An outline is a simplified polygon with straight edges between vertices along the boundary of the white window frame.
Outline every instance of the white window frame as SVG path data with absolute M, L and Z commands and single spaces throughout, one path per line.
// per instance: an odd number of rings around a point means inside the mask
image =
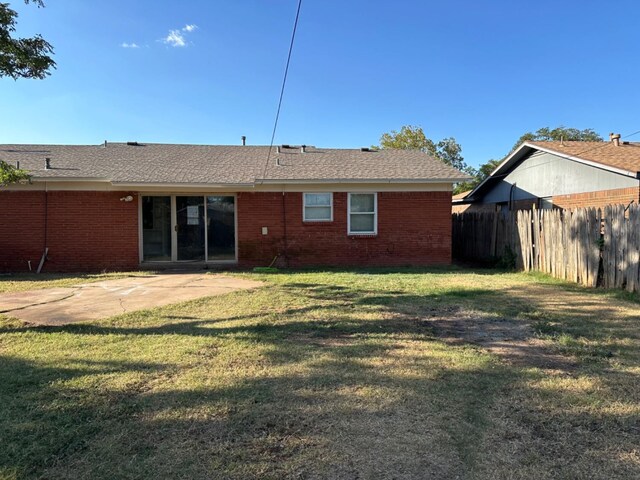
M 333 210 L 333 192 L 303 192 L 303 222 L 333 222 L 334 217 Z M 306 194 L 323 195 L 329 195 L 330 201 L 329 207 L 330 207 L 330 219 L 306 219 L 306 209 L 315 207 L 322 208 L 326 208 L 326 206 L 316 206 L 318 205 L 307 206 L 306 201 Z
M 377 235 L 378 231 L 378 196 L 377 192 L 355 192 L 348 194 L 348 213 L 347 217 L 348 229 L 348 235 Z M 353 212 L 354 215 L 360 214 L 365 215 L 370 215 L 373 213 L 374 219 L 374 230 L 369 232 L 364 232 L 360 231 L 354 232 L 351 229 L 351 195 L 360 195 L 363 194 L 374 195 L 374 211 L 372 212 Z

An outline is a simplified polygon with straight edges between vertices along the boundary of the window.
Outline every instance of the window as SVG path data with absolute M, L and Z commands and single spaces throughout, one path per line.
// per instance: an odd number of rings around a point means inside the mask
M 333 201 L 332 193 L 303 193 L 303 221 L 308 222 L 312 222 L 333 221 Z
M 348 233 L 351 235 L 373 235 L 377 234 L 377 193 L 372 193 L 354 194 L 350 193 L 348 207 Z

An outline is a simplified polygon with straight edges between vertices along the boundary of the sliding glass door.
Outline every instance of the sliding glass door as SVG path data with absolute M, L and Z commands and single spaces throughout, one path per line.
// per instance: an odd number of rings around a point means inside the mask
M 192 195 L 177 195 L 175 196 L 143 196 L 141 204 L 141 260 L 147 262 L 201 262 L 234 261 L 236 257 L 236 238 L 235 197 L 231 195 L 198 196 Z
M 142 237 L 143 261 L 171 261 L 172 257 L 172 241 L 171 200 L 171 196 L 146 196 L 142 198 Z
M 204 197 L 196 196 L 175 196 L 176 214 L 177 250 L 177 261 L 205 261 L 205 224 Z
M 206 200 L 207 208 L 207 220 L 208 222 L 207 237 L 208 260 L 235 260 L 235 198 L 232 196 L 208 196 Z

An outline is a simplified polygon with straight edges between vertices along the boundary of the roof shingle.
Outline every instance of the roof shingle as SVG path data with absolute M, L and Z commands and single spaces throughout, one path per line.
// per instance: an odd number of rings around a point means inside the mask
M 190 184 L 252 184 L 264 181 L 373 181 L 380 180 L 421 182 L 438 180 L 452 182 L 469 178 L 464 174 L 423 152 L 404 150 L 382 150 L 375 152 L 363 152 L 359 149 L 328 149 L 307 147 L 305 154 L 298 148 L 282 148 L 279 154 L 275 145 L 267 162 L 269 146 L 228 146 L 153 144 L 128 145 L 124 143 L 109 143 L 104 146 L 52 145 L 0 145 L 0 160 L 15 165 L 18 160 L 21 168 L 28 170 L 35 179 L 101 179 L 117 183 Z M 51 170 L 44 169 L 45 158 L 50 158 Z
M 618 147 L 611 142 L 555 141 L 534 141 L 526 143 L 535 147 L 545 148 L 563 154 L 569 155 L 630 172 L 640 172 L 640 143 L 635 142 L 621 143 Z

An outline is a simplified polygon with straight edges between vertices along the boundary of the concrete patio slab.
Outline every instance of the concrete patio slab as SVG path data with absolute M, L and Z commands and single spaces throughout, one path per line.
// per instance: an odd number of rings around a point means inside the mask
M 82 283 L 72 287 L 34 290 L 0 295 L 0 313 L 34 324 L 43 325 L 62 325 L 77 322 L 100 319 L 128 312 L 172 304 L 203 297 L 223 294 L 239 290 L 255 288 L 262 286 L 261 282 L 221 275 L 194 273 L 170 273 L 166 274 L 151 274 L 144 276 L 134 276 L 121 279 L 90 283 Z

